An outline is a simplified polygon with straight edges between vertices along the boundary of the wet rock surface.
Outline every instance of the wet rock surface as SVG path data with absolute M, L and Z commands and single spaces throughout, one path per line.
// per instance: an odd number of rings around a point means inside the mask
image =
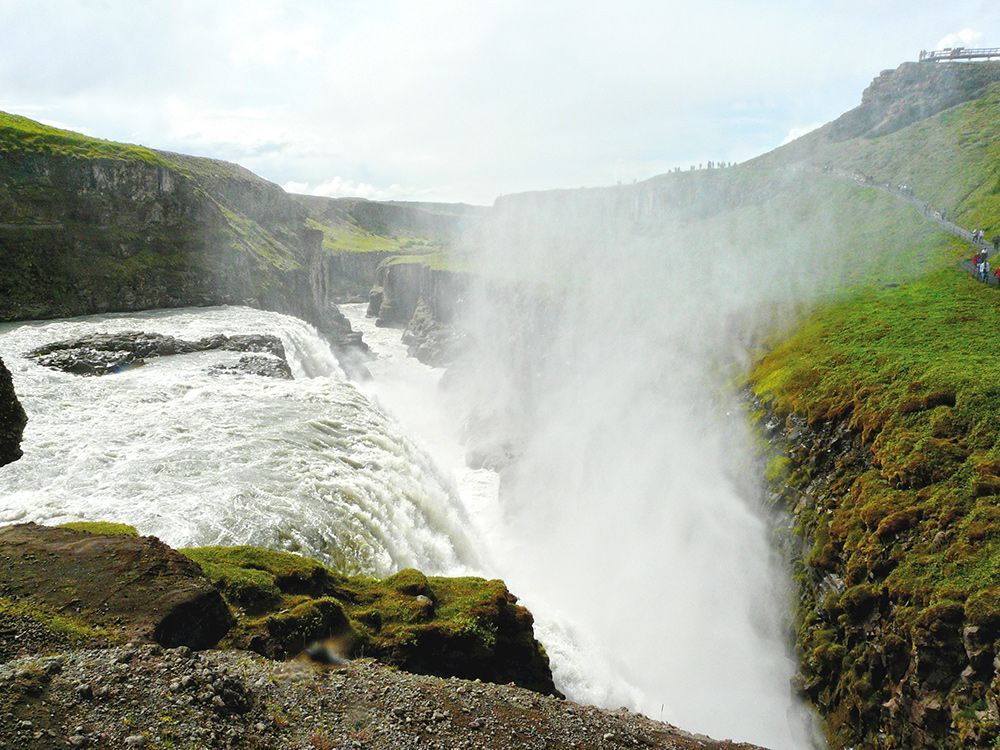
M 247 352 L 271 356 L 243 357 L 237 364 L 225 370 L 278 377 L 291 377 L 283 344 L 277 336 L 252 334 L 228 336 L 219 334 L 193 341 L 189 341 L 165 335 L 138 331 L 127 331 L 113 334 L 99 334 L 54 342 L 28 352 L 26 356 L 49 368 L 83 376 L 101 376 L 144 365 L 146 360 L 150 358 L 215 350 Z M 274 365 L 263 363 L 267 359 L 274 360 Z
M 212 647 L 230 628 L 234 620 L 223 599 L 195 563 L 153 537 L 111 536 L 29 523 L 0 527 L 0 658 L 8 658 L 20 652 L 63 640 L 107 643 L 132 639 L 154 641 L 165 646 Z M 36 631 L 40 643 L 33 642 L 32 631 Z
M 72 747 L 105 748 L 117 747 L 242 748 L 257 750 L 360 748 L 387 750 L 463 748 L 489 750 L 585 748 L 595 750 L 642 747 L 666 750 L 755 750 L 752 745 L 713 741 L 627 711 L 604 711 L 513 687 L 406 674 L 364 658 L 337 669 L 302 661 L 276 663 L 242 651 L 191 652 L 186 648 L 166 649 L 146 644 L 99 650 L 78 650 L 49 657 L 25 658 L 0 665 L 0 744 L 31 750 Z
M 261 355 L 245 355 L 240 358 L 237 363 L 230 365 L 221 365 L 210 368 L 210 372 L 221 375 L 230 374 L 243 374 L 289 380 L 293 379 L 293 375 L 286 361 L 278 358 Z
M 455 326 L 438 320 L 435 316 L 432 307 L 425 298 L 421 298 L 418 302 L 411 318 L 402 336 L 402 342 L 407 345 L 409 355 L 432 367 L 443 367 L 453 363 L 462 350 L 463 345 L 466 341 L 466 335 Z
M 22 433 L 27 421 L 27 417 L 16 396 L 10 372 L 6 368 L 2 360 L 0 360 L 0 466 L 10 463 L 21 457 L 22 453 L 20 447 Z

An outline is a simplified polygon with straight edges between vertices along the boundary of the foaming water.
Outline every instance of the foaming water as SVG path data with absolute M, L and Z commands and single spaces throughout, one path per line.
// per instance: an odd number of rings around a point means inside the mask
M 463 509 L 432 461 L 406 437 L 396 422 L 377 408 L 344 377 L 328 345 L 311 326 L 295 318 L 237 306 L 101 316 L 0 326 L 0 355 L 8 366 L 29 419 L 23 442 L 24 458 L 0 471 L 0 523 L 23 521 L 113 520 L 130 524 L 173 545 L 256 544 L 320 557 L 345 569 L 381 574 L 408 565 L 439 573 L 462 572 L 480 567 Z M 43 368 L 22 355 L 48 342 L 92 333 L 139 330 L 195 339 L 215 333 L 270 333 L 282 338 L 295 380 L 285 381 L 253 376 L 208 374 L 209 365 L 238 360 L 239 352 L 208 352 L 151 359 L 146 366 L 99 378 L 84 378 Z
M 444 369 L 430 367 L 407 355 L 400 329 L 376 327 L 374 319 L 366 317 L 366 304 L 347 304 L 339 306 L 356 331 L 362 332 L 376 359 L 367 365 L 374 377 L 359 386 L 374 401 L 398 418 L 405 430 L 427 451 L 456 488 L 477 538 L 485 545 L 481 557 L 485 575 L 501 577 L 534 615 L 536 637 L 543 643 L 549 655 L 555 683 L 567 696 L 580 702 L 617 707 L 643 705 L 643 693 L 629 681 L 613 653 L 601 647 L 584 622 L 575 621 L 542 593 L 538 585 L 539 576 L 527 572 L 519 561 L 530 557 L 525 538 L 513 529 L 500 501 L 500 476 L 490 469 L 471 469 L 466 465 L 459 408 L 439 385 Z M 658 719 L 659 712 L 649 712 Z

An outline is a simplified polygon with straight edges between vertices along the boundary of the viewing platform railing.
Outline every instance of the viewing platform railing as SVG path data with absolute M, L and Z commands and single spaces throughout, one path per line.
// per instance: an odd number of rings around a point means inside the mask
M 1000 47 L 994 48 L 970 48 L 959 47 L 927 52 L 929 51 L 922 50 L 918 59 L 922 62 L 929 62 L 959 60 L 974 60 L 979 59 L 988 60 L 994 58 L 1000 59 Z

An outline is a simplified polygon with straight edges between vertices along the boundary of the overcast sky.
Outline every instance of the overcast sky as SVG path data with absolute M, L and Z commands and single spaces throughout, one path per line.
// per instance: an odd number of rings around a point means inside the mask
M 920 49 L 955 43 L 1000 46 L 1000 4 L 996 0 L 906 1 L 770 0 L 755 2 L 609 0 L 605 2 L 432 0 L 287 1 L 243 0 L 0 0 L 0 109 L 103 137 L 235 161 L 293 191 L 378 198 L 491 201 L 499 194 L 532 189 L 631 182 L 695 162 L 748 159 L 858 104 L 862 90 L 879 71 L 916 58 Z

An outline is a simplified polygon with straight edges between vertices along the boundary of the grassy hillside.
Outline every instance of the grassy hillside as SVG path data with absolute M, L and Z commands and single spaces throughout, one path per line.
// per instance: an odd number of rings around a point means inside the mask
M 999 80 L 982 89 L 977 98 L 950 108 L 886 135 L 838 140 L 836 123 L 829 124 L 789 145 L 765 155 L 750 163 L 773 169 L 787 169 L 800 164 L 815 168 L 828 164 L 839 169 L 872 176 L 879 183 L 906 184 L 912 187 L 917 197 L 946 212 L 966 228 L 983 227 L 990 238 L 1000 230 L 1000 93 Z
M 316 272 L 321 239 L 306 226 L 304 212 L 277 186 L 236 165 L 107 141 L 47 126 L 20 116 L 0 113 L 0 265 L 6 272 L 0 276 L 0 320 L 28 319 L 109 311 L 223 303 L 244 303 L 308 315 L 305 291 L 311 288 L 308 276 Z
M 21 116 L 0 112 L 0 154 L 31 154 L 47 156 L 61 156 L 85 159 L 111 159 L 140 162 L 147 164 L 165 166 L 168 162 L 161 156 L 149 148 L 99 139 L 42 124 Z
M 999 291 L 976 282 L 956 266 L 967 247 L 938 233 L 919 212 L 901 204 L 857 236 L 890 258 L 902 257 L 910 273 L 890 284 L 868 269 L 834 299 L 814 310 L 794 332 L 761 358 L 751 375 L 751 388 L 774 413 L 802 415 L 816 429 L 843 422 L 860 438 L 868 462 L 855 462 L 846 451 L 823 475 L 796 450 L 771 462 L 769 474 L 797 490 L 791 496 L 820 498 L 815 506 L 801 502 L 795 509 L 795 526 L 806 544 L 798 575 L 806 586 L 798 613 L 803 677 L 809 695 L 823 708 L 833 747 L 994 747 L 1000 732 L 991 666 L 1000 636 L 1000 352 L 990 333 L 1000 324 Z M 982 96 L 880 137 L 833 141 L 830 126 L 760 160 L 760 168 L 787 169 L 802 163 L 870 174 L 879 182 L 911 184 L 916 196 L 944 209 L 962 225 L 1000 232 L 1000 85 L 989 85 Z M 893 201 L 871 189 L 847 186 L 865 201 Z M 821 593 L 830 575 L 847 587 L 840 595 Z M 912 243 L 910 254 L 895 255 L 900 241 Z M 841 450 L 831 437 L 827 452 Z

